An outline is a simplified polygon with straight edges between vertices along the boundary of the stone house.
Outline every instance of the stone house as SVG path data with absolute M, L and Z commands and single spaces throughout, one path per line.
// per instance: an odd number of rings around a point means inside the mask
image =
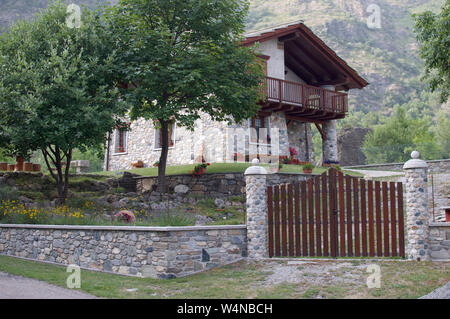
M 308 28 L 301 22 L 249 33 L 241 45 L 248 46 L 258 43 L 259 56 L 266 69 L 265 100 L 260 102 L 261 108 L 257 116 L 239 125 L 229 125 L 225 122 L 212 122 L 208 115 L 201 113 L 201 119 L 197 121 L 193 132 L 173 124 L 170 133 L 170 146 L 168 156 L 168 165 L 176 165 L 198 163 L 203 159 L 209 162 L 221 162 L 237 160 L 250 161 L 254 158 L 269 154 L 284 157 L 290 156 L 290 148 L 295 149 L 299 161 L 313 161 L 314 157 L 311 129 L 319 129 L 323 142 L 323 162 L 338 162 L 336 120 L 344 118 L 348 110 L 348 99 L 347 92 L 352 89 L 363 89 L 368 83 L 364 79 Z M 145 167 L 152 167 L 160 158 L 160 132 L 150 120 L 139 119 L 131 123 L 128 131 L 116 129 L 110 135 L 105 156 L 105 170 L 115 170 L 130 169 L 132 163 L 141 161 Z

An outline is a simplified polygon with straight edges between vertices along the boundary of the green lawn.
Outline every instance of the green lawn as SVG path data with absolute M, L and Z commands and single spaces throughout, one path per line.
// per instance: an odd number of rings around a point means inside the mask
M 213 163 L 206 169 L 206 174 L 219 173 L 243 173 L 247 168 L 251 166 L 251 163 Z M 193 165 L 168 166 L 166 170 L 166 174 L 169 175 L 190 174 L 196 165 L 192 164 Z M 127 170 L 125 171 L 144 176 L 157 176 L 159 168 L 153 167 L 151 168 L 144 168 Z M 284 164 L 279 172 L 286 173 L 302 173 L 302 166 L 298 165 L 290 165 Z M 109 171 L 107 172 L 104 171 L 91 174 L 95 174 L 112 176 L 123 171 Z M 327 168 L 318 167 L 313 169 L 313 174 L 320 174 L 327 170 Z M 364 176 L 356 172 L 348 171 L 344 171 L 344 173 L 354 176 Z M 260 166 L 268 167 L 267 163 Z
M 108 298 L 226 298 L 315 298 L 320 297 L 329 299 L 338 298 L 417 298 L 430 292 L 450 281 L 450 272 L 449 263 L 441 263 L 406 261 L 372 261 L 348 260 L 346 261 L 322 261 L 313 265 L 290 266 L 302 272 L 301 282 L 271 282 L 269 278 L 278 265 L 286 265 L 285 261 L 257 262 L 240 262 L 187 277 L 169 280 L 129 277 L 85 270 L 81 270 L 81 290 L 99 297 Z M 0 271 L 44 281 L 59 286 L 65 287 L 68 274 L 65 267 L 41 263 L 4 256 L 0 256 Z M 366 285 L 367 276 L 366 267 L 370 262 L 381 266 L 381 288 L 368 289 Z M 329 267 L 333 267 L 323 272 L 314 271 L 314 267 Z M 136 292 L 127 292 L 132 288 L 138 288 Z M 341 277 L 344 281 L 334 280 Z

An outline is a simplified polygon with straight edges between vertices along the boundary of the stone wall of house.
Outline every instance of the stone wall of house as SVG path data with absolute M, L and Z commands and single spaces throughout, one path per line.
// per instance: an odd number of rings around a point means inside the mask
M 167 180 L 169 184 L 170 189 L 181 195 L 186 194 L 196 195 L 208 197 L 212 197 L 237 196 L 245 194 L 245 179 L 243 173 L 229 173 L 227 174 L 208 174 L 197 177 L 192 177 L 192 175 L 179 175 L 167 176 Z M 274 185 L 304 181 L 316 175 L 314 174 L 288 173 L 267 174 L 267 181 L 268 185 Z M 153 191 L 157 183 L 157 177 L 136 177 L 136 190 L 140 194 Z
M 223 140 L 224 130 L 227 125 L 223 122 L 212 122 L 207 115 L 201 115 L 202 119 L 197 121 L 196 120 L 194 132 L 185 128 L 176 126 L 174 132 L 174 145 L 169 148 L 168 159 L 168 165 L 176 165 L 191 164 L 201 162 L 203 156 L 219 145 L 223 145 Z M 160 149 L 156 147 L 156 140 L 155 133 L 157 133 L 151 120 L 139 119 L 131 123 L 130 129 L 127 133 L 126 150 L 124 153 L 114 153 L 114 142 L 116 139 L 113 132 L 109 146 L 109 157 L 108 170 L 112 171 L 117 170 L 131 169 L 131 163 L 139 161 L 143 162 L 145 167 L 151 167 L 159 160 L 160 154 Z M 211 161 L 218 162 L 224 161 L 221 153 L 220 156 L 211 158 Z M 107 159 L 105 154 L 105 169 Z
M 430 256 L 432 260 L 450 260 L 450 222 L 442 222 L 440 223 L 430 223 L 429 227 L 430 229 L 429 236 L 430 252 Z
M 225 122 L 213 121 L 207 114 L 202 114 L 200 119 L 195 122 L 194 132 L 181 127 L 176 127 L 174 131 L 174 146 L 169 148 L 168 157 L 168 165 L 180 165 L 200 163 L 203 159 L 208 162 L 228 162 L 233 161 L 233 153 L 239 153 L 243 155 L 256 154 L 270 151 L 266 146 L 260 146 L 250 143 L 249 121 L 244 121 L 240 124 L 229 125 Z M 155 129 L 151 120 L 138 119 L 130 124 L 130 129 L 127 133 L 126 142 L 126 151 L 122 153 L 115 153 L 116 131 L 110 136 L 109 152 L 105 152 L 105 169 L 107 162 L 109 171 L 130 169 L 133 162 L 142 161 L 145 167 L 151 167 L 159 160 L 160 152 L 156 147 Z M 269 119 L 270 128 L 279 128 L 279 142 L 280 146 L 279 155 L 288 157 L 290 142 L 296 147 L 300 155 L 306 157 L 305 153 L 306 145 L 304 123 L 293 124 L 292 128 L 287 128 L 284 112 L 272 113 Z M 312 137 L 309 127 L 308 134 L 308 143 L 311 158 L 313 155 Z M 235 134 L 242 134 L 235 138 Z M 247 159 L 251 161 L 252 157 Z
M 247 256 L 246 231 L 246 225 L 224 226 L 166 227 L 137 227 L 75 226 L 35 225 L 8 225 L 0 224 L 0 254 L 26 258 L 65 265 L 76 264 L 83 268 L 143 277 L 162 278 L 171 278 L 183 276 L 236 261 Z
M 289 122 L 289 126 L 287 128 L 289 140 L 289 146 L 293 148 L 297 151 L 297 158 L 301 161 L 307 161 L 314 162 L 314 154 L 312 136 L 311 128 L 311 124 L 297 121 L 291 120 L 293 122 Z

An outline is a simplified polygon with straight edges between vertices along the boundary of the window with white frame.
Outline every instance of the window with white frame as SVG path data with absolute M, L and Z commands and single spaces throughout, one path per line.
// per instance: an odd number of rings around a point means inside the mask
M 169 147 L 173 147 L 174 146 L 175 136 L 175 122 L 173 121 L 169 123 Z M 162 130 L 160 129 L 156 129 L 155 127 L 155 149 L 161 149 L 162 147 Z
M 250 139 L 251 143 L 266 144 L 270 144 L 269 129 L 269 117 L 259 116 L 255 116 L 250 119 Z
M 128 152 L 127 151 L 127 133 L 126 129 L 121 128 L 117 128 L 116 127 L 114 137 L 115 135 L 114 152 L 115 154 L 119 154 Z

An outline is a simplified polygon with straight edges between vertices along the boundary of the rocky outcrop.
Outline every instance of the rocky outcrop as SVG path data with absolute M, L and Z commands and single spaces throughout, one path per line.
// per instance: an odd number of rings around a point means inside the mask
M 362 128 L 358 127 L 356 128 L 348 128 L 340 130 L 338 137 L 338 154 L 339 162 L 341 166 L 364 165 L 366 161 L 366 158 L 361 149 L 366 135 L 372 130 L 368 128 Z

